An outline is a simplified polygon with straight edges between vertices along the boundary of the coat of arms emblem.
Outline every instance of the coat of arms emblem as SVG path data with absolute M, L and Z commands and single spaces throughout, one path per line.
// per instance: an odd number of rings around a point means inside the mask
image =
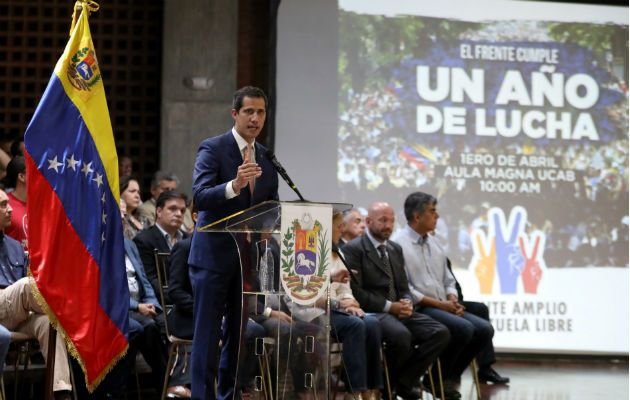
M 283 227 L 282 236 L 281 266 L 282 270 L 282 283 L 287 294 L 298 304 L 307 305 L 314 303 L 328 286 L 329 275 L 328 268 L 330 257 L 330 236 L 329 229 L 330 223 L 326 224 L 315 218 L 309 212 L 305 212 L 297 218 L 291 218 L 288 225 Z

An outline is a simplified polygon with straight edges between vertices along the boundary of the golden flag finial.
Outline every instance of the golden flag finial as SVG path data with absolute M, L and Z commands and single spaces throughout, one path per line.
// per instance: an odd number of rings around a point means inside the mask
M 78 16 L 80 16 L 80 12 L 82 12 L 84 6 L 88 13 L 88 17 L 90 12 L 94 12 L 99 10 L 99 4 L 94 1 L 90 0 L 77 0 L 75 3 L 74 9 L 72 17 L 72 22 L 70 32 L 70 36 L 73 31 L 77 21 Z

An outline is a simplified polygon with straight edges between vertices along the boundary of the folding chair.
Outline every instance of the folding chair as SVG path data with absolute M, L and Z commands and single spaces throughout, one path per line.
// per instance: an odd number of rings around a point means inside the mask
M 14 382 L 13 387 L 14 399 L 18 400 L 18 384 L 20 372 L 19 364 L 22 363 L 22 374 L 26 373 L 30 365 L 30 355 L 37 351 L 32 348 L 38 349 L 38 343 L 36 338 L 20 332 L 11 331 L 11 343 L 16 346 L 15 359 L 13 363 Z M 3 399 L 6 399 L 4 384 L 4 379 L 2 382 L 2 395 Z
M 481 395 L 478 376 L 477 371 L 478 370 L 477 365 L 476 359 L 473 359 L 470 365 L 471 371 L 473 378 L 476 390 L 478 400 L 481 400 Z M 444 390 L 442 373 L 441 368 L 441 363 L 439 357 L 438 357 L 435 364 L 438 370 L 438 376 L 441 394 L 441 399 L 444 399 Z M 435 387 L 433 379 L 431 372 L 433 365 L 429 369 L 429 376 L 433 398 L 436 399 L 436 394 Z
M 175 336 L 170 333 L 167 315 L 174 305 L 170 304 L 166 304 L 164 292 L 168 290 L 168 260 L 170 253 L 157 252 L 157 248 L 154 253 L 159 286 L 159 299 L 163 310 L 166 335 L 171 344 L 167 364 L 166 371 L 161 398 L 163 400 L 166 398 L 166 391 L 169 377 L 173 374 L 175 366 L 179 358 L 180 350 L 181 346 L 184 351 L 184 371 L 188 366 L 188 360 L 190 353 L 189 349 L 192 347 L 192 340 L 180 338 Z
M 381 346 L 381 354 L 385 379 L 386 386 L 385 387 L 387 391 L 387 399 L 390 400 L 394 400 L 392 395 L 391 384 L 387 363 L 386 354 L 386 344 L 384 341 Z

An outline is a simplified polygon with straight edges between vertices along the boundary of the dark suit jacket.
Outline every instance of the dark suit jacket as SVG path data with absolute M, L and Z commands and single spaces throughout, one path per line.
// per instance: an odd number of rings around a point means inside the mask
M 193 313 L 193 293 L 189 275 L 188 259 L 192 238 L 189 237 L 176 243 L 171 252 L 169 271 L 169 296 L 174 306 L 171 310 L 168 316 L 168 320 L 169 328 L 172 334 L 178 337 L 186 339 L 192 339 L 194 330 Z
M 166 240 L 157 226 L 154 225 L 144 230 L 139 232 L 133 239 L 137 247 L 148 278 L 156 294 L 159 293 L 159 286 L 155 261 L 154 251 L 156 248 L 159 252 L 168 253 L 171 251 Z M 188 234 L 184 233 L 183 232 L 184 238 L 188 237 Z M 167 298 L 166 302 L 171 302 Z
M 136 272 L 136 278 L 139 284 L 139 292 L 140 300 L 139 302 L 130 298 L 130 310 L 138 311 L 138 303 L 153 304 L 157 310 L 161 310 L 162 308 L 144 270 L 142 262 L 139 255 L 138 250 L 134 242 L 126 238 L 124 238 L 125 253 L 130 260 Z
M 343 248 L 345 259 L 349 267 L 358 271 L 357 277 L 358 283 L 351 281 L 351 286 L 353 294 L 363 309 L 368 312 L 383 312 L 389 287 L 389 277 L 382 265 L 379 253 L 372 244 L 366 233 L 347 243 Z M 386 246 L 392 270 L 394 283 L 399 298 L 394 301 L 404 298 L 412 301 L 412 297 L 409 291 L 408 280 L 404 268 L 404 261 L 402 249 L 397 243 L 387 240 Z
M 211 223 L 265 201 L 278 199 L 278 180 L 276 171 L 265 155 L 266 148 L 258 143 L 255 144 L 256 161 L 262 170 L 262 175 L 256 179 L 255 189 L 253 199 L 248 188 L 244 188 L 237 196 L 231 199 L 225 199 L 225 186 L 236 177 L 238 167 L 243 162 L 241 153 L 231 130 L 222 135 L 204 140 L 199 147 L 195 164 L 193 179 L 193 199 L 199 210 L 199 218 L 196 227 L 203 227 Z M 239 265 L 238 255 L 236 246 L 230 235 L 225 233 L 202 233 L 194 235 L 192 242 L 189 263 L 199 268 L 210 269 L 234 268 Z

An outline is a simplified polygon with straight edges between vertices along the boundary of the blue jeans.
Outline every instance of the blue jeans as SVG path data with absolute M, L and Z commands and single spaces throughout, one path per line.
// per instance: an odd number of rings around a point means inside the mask
M 427 315 L 446 326 L 451 334 L 451 341 L 444 351 L 439 355 L 442 366 L 442 372 L 446 379 L 455 379 L 460 376 L 476 355 L 490 343 L 491 343 L 494 332 L 492 325 L 487 321 L 468 312 L 464 312 L 463 316 L 458 316 L 452 313 L 431 307 L 423 307 L 418 311 Z
M 10 332 L 4 326 L 0 325 L 0 376 L 2 376 L 2 371 L 6 356 L 9 348 L 11 337 Z
M 331 315 L 332 336 L 343 343 L 343 359 L 351 390 L 356 391 L 363 391 L 369 389 L 383 389 L 381 361 L 381 330 L 379 321 L 373 317 L 366 315 L 362 318 L 342 312 L 332 310 Z

